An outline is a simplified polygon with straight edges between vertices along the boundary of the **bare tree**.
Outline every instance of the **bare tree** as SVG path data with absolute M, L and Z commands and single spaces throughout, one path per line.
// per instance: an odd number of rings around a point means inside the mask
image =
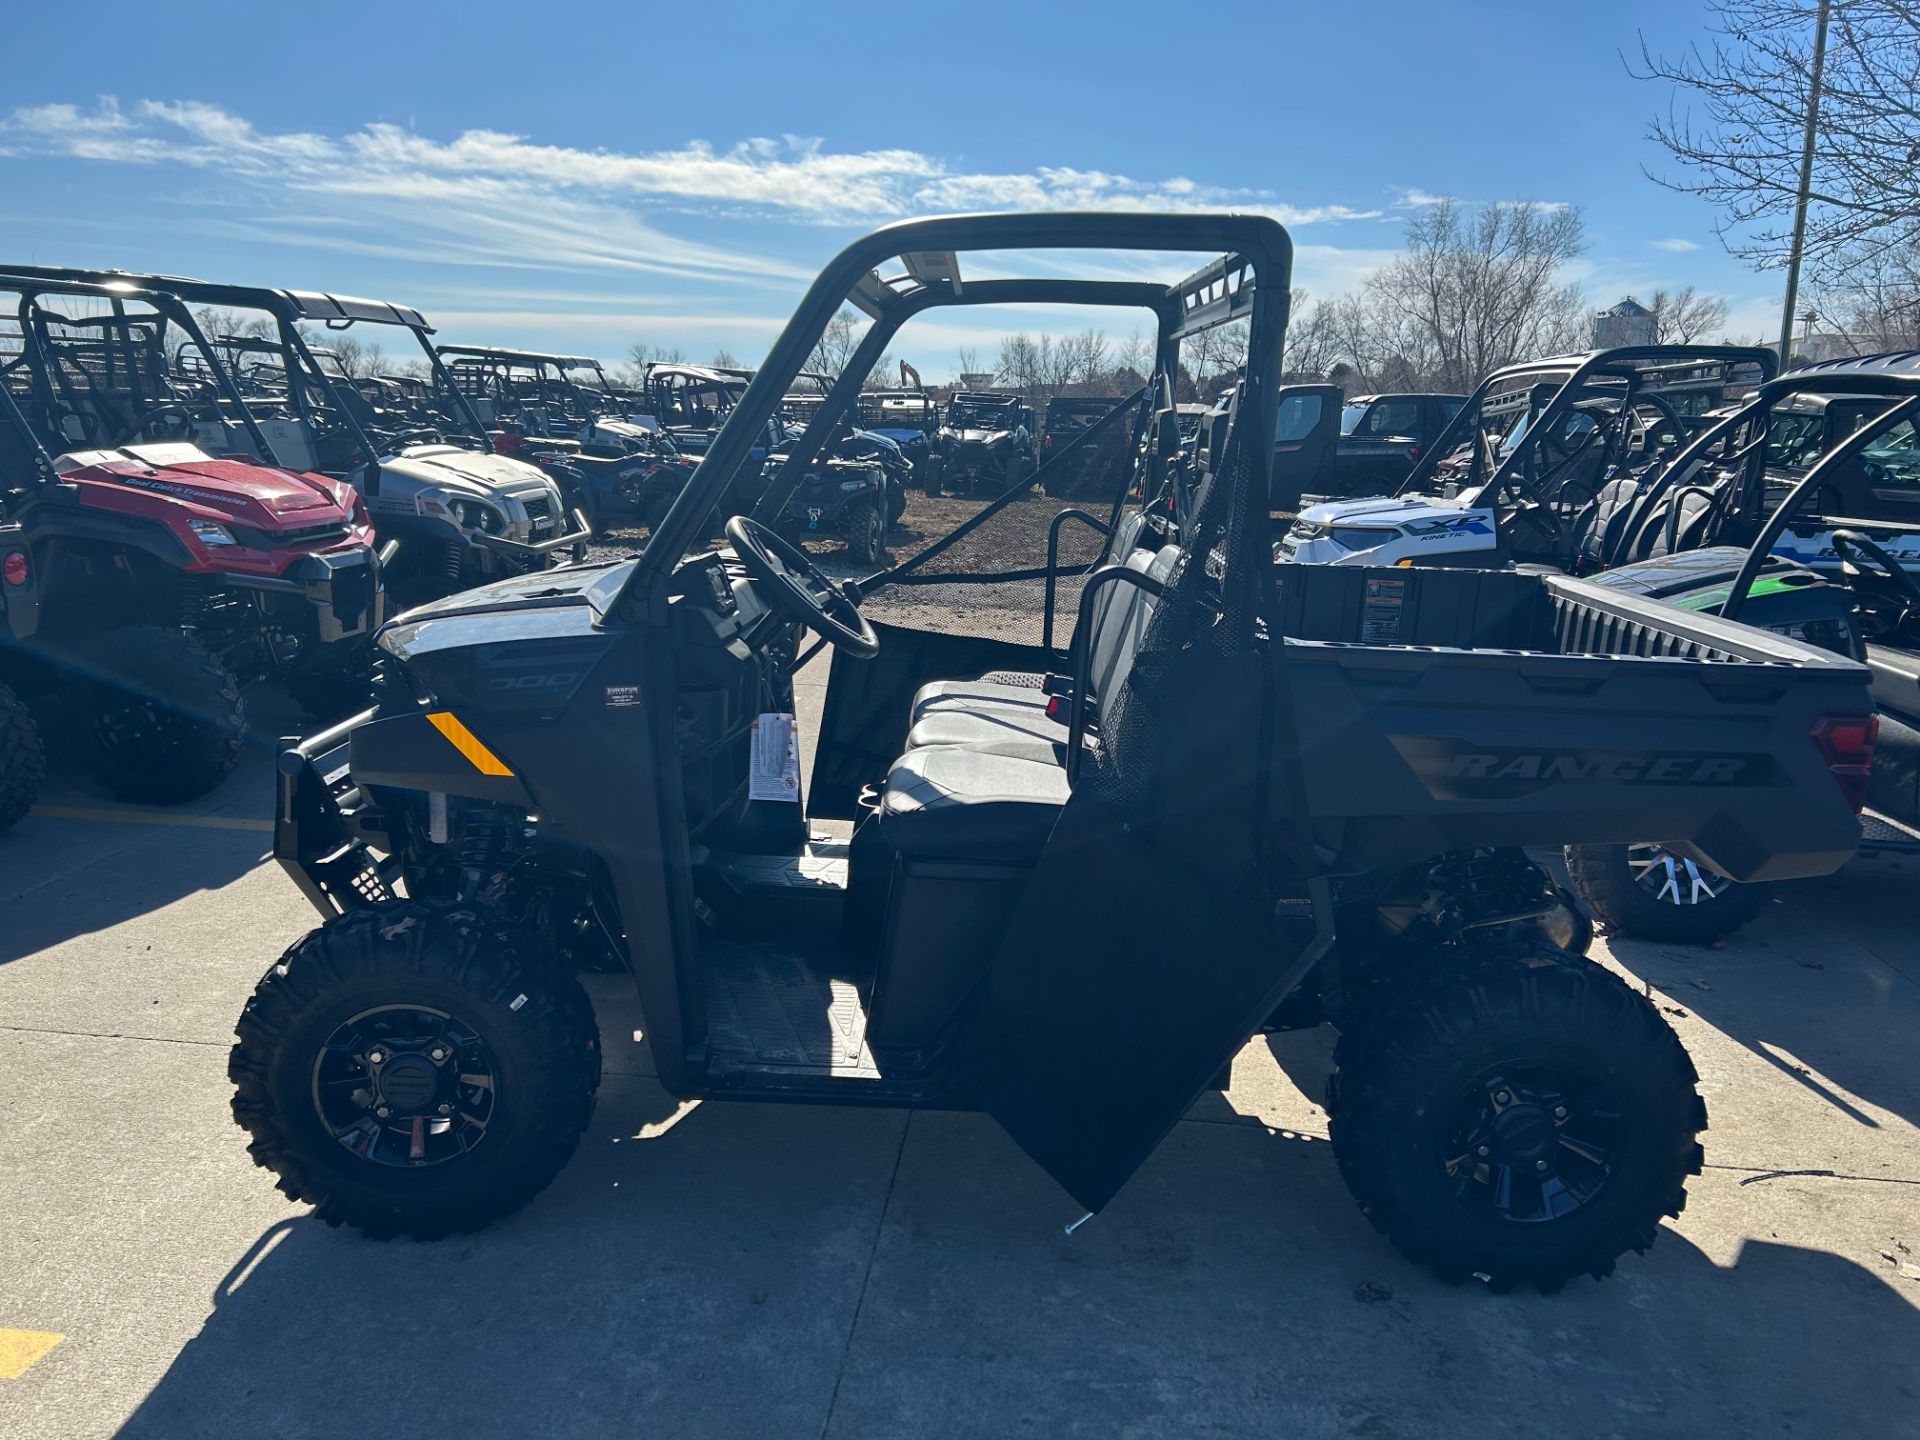
M 250 339 L 274 339 L 276 333 L 274 324 L 268 316 L 256 311 L 202 305 L 193 311 L 195 321 L 203 334 L 210 340 L 226 337 Z
M 863 328 L 858 315 L 851 308 L 843 306 L 827 324 L 809 359 L 805 369 L 824 375 L 830 379 L 837 379 L 850 363 L 863 335 Z
M 1367 316 L 1373 327 L 1391 333 L 1405 325 L 1387 353 L 1406 356 L 1408 340 L 1432 349 L 1431 381 L 1463 392 L 1491 370 L 1519 359 L 1564 349 L 1577 342 L 1585 321 L 1585 302 L 1577 286 L 1562 283 L 1562 267 L 1585 249 L 1580 211 L 1519 201 L 1469 208 L 1445 199 L 1414 216 L 1406 230 L 1407 250 L 1369 280 Z
M 337 359 L 343 373 L 351 379 L 363 379 L 384 369 L 385 351 L 377 340 L 363 340 L 348 332 L 325 330 L 306 334 L 307 341 L 315 348 L 329 352 Z
M 722 347 L 715 352 L 710 363 L 712 367 L 730 369 L 739 368 L 740 363 L 730 350 Z
M 1802 143 L 1812 87 L 1812 56 L 1818 0 L 1710 0 L 1711 39 L 1671 56 L 1657 52 L 1642 36 L 1636 75 L 1672 86 L 1668 113 L 1653 122 L 1651 134 L 1683 172 L 1678 178 L 1651 175 L 1669 188 L 1701 196 L 1721 213 L 1716 230 L 1729 252 L 1761 269 L 1786 262 L 1799 190 Z M 1834 282 L 1861 250 L 1911 246 L 1920 230 L 1920 4 L 1913 0 L 1844 0 L 1832 5 L 1803 257 L 1817 281 Z
M 1856 350 L 1873 351 L 1920 348 L 1920 243 L 1894 247 L 1868 246 L 1844 272 L 1844 281 L 1831 284 L 1813 295 L 1811 308 L 1828 327 L 1845 334 Z
M 1295 290 L 1292 297 L 1289 321 L 1282 358 L 1282 376 L 1313 380 L 1324 378 L 1341 356 L 1338 307 L 1333 301 L 1310 302 L 1306 291 Z
M 630 345 L 627 354 L 627 361 L 616 377 L 624 383 L 637 386 L 642 382 L 647 368 L 650 364 L 676 364 L 685 363 L 685 352 L 679 347 L 655 346 L 643 342 Z
M 1729 314 L 1727 302 L 1719 297 L 1698 294 L 1692 285 L 1673 291 L 1656 289 L 1647 304 L 1653 318 L 1654 342 L 1660 344 L 1686 344 L 1705 340 L 1724 329 Z
M 1112 373 L 1119 388 L 1123 390 L 1138 388 L 1148 377 L 1148 371 L 1154 360 L 1153 345 L 1136 329 L 1114 345 L 1112 352 Z
M 1110 362 L 1111 346 L 1104 332 L 1092 327 L 1061 342 L 1066 355 L 1067 384 L 1089 393 L 1096 393 L 1110 387 L 1111 366 Z
M 983 372 L 983 359 L 978 347 L 964 346 L 955 350 L 956 384 L 960 383 L 960 377 L 970 374 L 978 374 Z

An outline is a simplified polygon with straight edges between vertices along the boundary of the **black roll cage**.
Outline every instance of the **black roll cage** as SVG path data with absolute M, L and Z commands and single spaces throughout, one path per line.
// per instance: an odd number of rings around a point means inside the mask
M 1610 392 L 1613 382 L 1620 382 L 1623 411 L 1648 394 L 1658 394 L 1663 377 L 1721 364 L 1728 373 L 1745 364 L 1759 367 L 1763 384 L 1777 372 L 1777 356 L 1762 347 L 1719 345 L 1654 345 L 1610 348 L 1521 363 L 1496 370 L 1482 381 L 1422 455 L 1395 493 L 1401 495 L 1427 494 L 1439 463 L 1472 436 L 1473 458 L 1460 495 L 1470 506 L 1490 497 L 1495 501 L 1511 487 L 1528 490 L 1524 474 L 1532 453 L 1565 414 L 1589 396 L 1589 389 L 1598 381 Z M 1503 401 L 1512 386 L 1530 381 L 1524 393 L 1533 394 L 1541 383 L 1552 382 L 1558 387 L 1511 452 L 1481 479 L 1486 460 L 1478 434 L 1482 409 L 1497 389 Z M 1609 438 L 1609 451 L 1619 440 Z M 1611 452 L 1603 460 L 1610 463 L 1615 457 Z
M 599 362 L 591 357 L 554 354 L 498 347 L 441 345 L 433 347 L 448 366 L 450 374 L 457 374 L 466 362 L 511 382 L 506 370 L 515 367 L 531 371 L 533 383 L 544 404 L 551 388 L 577 393 L 594 392 L 611 402 L 614 388 Z M 567 378 L 568 371 L 589 370 L 596 377 L 597 385 L 579 384 Z
M 35 321 L 40 297 L 58 295 L 105 301 L 111 306 L 112 318 L 123 323 L 136 319 L 125 310 L 127 301 L 148 305 L 167 323 L 178 327 L 187 338 L 181 348 L 191 343 L 206 362 L 220 396 L 231 404 L 263 460 L 276 466 L 281 463 L 245 403 L 229 371 L 199 327 L 187 306 L 169 292 L 141 288 L 129 283 L 52 279 L 29 273 L 0 271 L 0 290 L 19 293 L 17 316 L 23 347 L 20 356 L 0 368 L 0 374 L 25 366 L 31 387 L 48 390 L 48 400 L 55 385 L 66 388 L 51 350 L 57 344 L 45 332 L 45 321 Z M 58 479 L 52 456 L 10 395 L 5 395 L 5 418 L 16 428 L 33 452 L 35 466 L 49 479 Z M 96 322 L 103 317 L 55 317 L 51 319 L 78 326 Z M 9 388 L 0 380 L 0 395 Z M 50 377 L 41 373 L 43 367 L 53 373 Z
M 1763 526 L 1762 535 L 1769 549 L 1809 495 L 1817 493 L 1829 473 L 1911 412 L 1899 402 L 1920 394 L 1920 352 L 1895 352 L 1828 362 L 1768 379 L 1738 408 L 1704 428 L 1674 455 L 1634 500 L 1629 522 L 1622 526 L 1613 546 L 1599 559 L 1609 567 L 1632 550 L 1634 541 L 1654 516 L 1660 501 L 1693 488 L 1694 472 L 1712 448 L 1750 422 L 1761 421 L 1755 439 L 1733 459 L 1742 469 L 1731 500 L 1733 508 L 1755 513 L 1764 509 L 1766 484 L 1765 444 L 1771 413 L 1784 401 L 1799 395 L 1887 399 L 1890 406 L 1822 456 L 1792 488 Z M 1902 412 L 1889 420 L 1894 408 Z
M 1265 216 L 1229 214 L 1156 215 L 1081 212 L 1058 214 L 988 214 L 907 221 L 883 228 L 848 245 L 817 277 L 649 542 L 610 611 L 628 620 L 663 604 L 665 579 L 684 556 L 739 473 L 784 395 L 841 305 L 851 303 L 874 321 L 769 489 L 795 483 L 854 397 L 885 342 L 912 315 L 938 304 L 981 303 L 970 295 L 991 283 L 1031 299 L 1059 301 L 1103 282 L 1038 280 L 963 282 L 953 261 L 958 251 L 1042 249 L 1122 249 L 1216 253 L 1228 256 L 1171 287 L 1143 286 L 1164 307 L 1160 350 L 1176 355 L 1180 338 L 1229 321 L 1251 318 L 1245 421 L 1271 434 L 1281 345 L 1285 330 L 1293 246 L 1283 227 Z M 906 273 L 882 280 L 876 267 L 898 257 Z M 1262 461 L 1262 481 L 1270 478 L 1270 456 Z
M 105 270 L 0 264 L 0 273 L 55 282 L 113 286 L 129 285 L 144 291 L 171 296 L 182 303 L 259 311 L 275 320 L 292 398 L 304 428 L 317 433 L 317 420 L 297 378 L 304 378 L 335 399 L 336 418 L 352 433 L 368 465 L 371 483 L 377 488 L 379 448 L 356 416 L 354 404 L 340 400 L 340 390 L 351 382 L 327 374 L 297 325 L 305 321 L 341 331 L 356 323 L 396 326 L 411 331 L 424 354 L 436 382 L 466 428 L 467 437 L 483 449 L 492 449 L 486 427 L 455 384 L 428 337 L 435 331 L 420 312 L 405 305 L 322 292 L 230 285 L 184 277 Z M 295 376 L 295 358 L 304 376 Z

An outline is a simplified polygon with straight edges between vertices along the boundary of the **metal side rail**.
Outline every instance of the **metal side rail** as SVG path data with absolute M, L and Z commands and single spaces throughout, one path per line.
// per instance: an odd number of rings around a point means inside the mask
M 353 730 L 375 717 L 372 707 L 305 740 L 289 737 L 277 763 L 273 855 L 324 919 L 394 898 L 400 870 L 398 859 L 377 856 L 371 843 L 385 838 L 384 818 L 352 780 L 348 751 Z

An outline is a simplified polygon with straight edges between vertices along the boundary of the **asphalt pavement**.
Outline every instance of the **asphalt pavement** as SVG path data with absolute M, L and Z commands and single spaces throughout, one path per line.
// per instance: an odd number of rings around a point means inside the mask
M 1697 1060 L 1711 1115 L 1707 1169 L 1653 1251 L 1551 1297 L 1446 1286 L 1404 1262 L 1368 1227 L 1339 1183 L 1318 1102 L 1331 1044 L 1323 1031 L 1256 1040 L 1236 1059 L 1230 1091 L 1202 1101 L 1106 1212 L 1068 1236 L 1077 1209 L 985 1116 L 678 1103 L 655 1083 L 629 982 L 594 976 L 608 1071 L 587 1140 L 557 1183 L 523 1212 L 482 1233 L 438 1243 L 372 1242 L 313 1221 L 252 1164 L 227 1111 L 231 1022 L 259 974 L 316 919 L 267 855 L 272 734 L 298 723 L 256 696 L 263 738 L 229 784 L 200 804 L 160 811 L 124 805 L 59 774 L 40 811 L 0 840 L 0 1436 L 631 1436 L 1517 1436 L 1920 1435 L 1915 1356 L 1920 1356 L 1920 943 L 1912 923 L 1918 866 L 1882 858 L 1791 889 L 1725 950 L 1618 944 L 1610 960 L 1649 988 Z M 820 690 L 806 683 L 800 706 L 809 737 Z

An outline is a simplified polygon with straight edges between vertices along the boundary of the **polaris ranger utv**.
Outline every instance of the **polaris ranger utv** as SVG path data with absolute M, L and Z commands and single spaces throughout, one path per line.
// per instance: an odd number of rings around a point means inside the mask
M 16 267 L 12 273 L 139 286 L 189 304 L 258 313 L 271 321 L 280 355 L 280 384 L 258 387 L 245 399 L 282 465 L 347 480 L 364 498 L 382 542 L 400 541 L 385 578 L 398 606 L 455 592 L 485 580 L 536 571 L 583 555 L 591 530 L 584 517 L 569 511 L 555 481 L 533 464 L 493 452 L 493 439 L 432 348 L 427 320 L 410 307 L 323 293 L 230 286 L 174 277 Z M 416 345 L 429 373 L 428 404 L 419 403 L 401 387 L 372 387 L 391 403 L 378 404 L 326 364 L 301 327 L 346 333 L 358 326 L 398 331 Z
M 1669 389 L 1691 394 L 1707 375 L 1715 384 L 1758 383 L 1775 373 L 1775 357 L 1765 349 L 1712 345 L 1615 348 L 1509 366 L 1487 377 L 1434 439 L 1400 487 L 1390 495 L 1315 504 L 1303 509 L 1275 553 L 1285 563 L 1369 565 L 1499 565 L 1515 561 L 1572 567 L 1583 524 L 1600 489 L 1616 476 L 1642 473 L 1670 456 L 1688 434 L 1689 417 L 1668 398 Z
M 1862 771 L 1862 851 L 1920 854 L 1920 585 L 1920 445 L 1913 418 L 1920 409 L 1920 355 L 1906 352 L 1835 361 L 1799 369 L 1763 385 L 1742 406 L 1715 418 L 1656 476 L 1608 485 L 1583 536 L 1582 559 L 1607 586 L 1700 613 L 1718 613 L 1867 661 L 1872 672 L 1879 736 L 1870 785 Z M 1725 936 L 1759 912 L 1769 887 L 1743 884 L 1657 842 L 1627 846 L 1572 846 L 1566 854 L 1575 887 L 1598 916 L 1618 932 L 1652 940 L 1702 942 Z
M 1342 1028 L 1328 1100 L 1340 1170 L 1376 1227 L 1446 1277 L 1554 1286 L 1649 1244 L 1701 1163 L 1702 1105 L 1686 1053 L 1650 1004 L 1581 954 L 1571 911 L 1520 845 L 1669 833 L 1749 879 L 1831 871 L 1857 838 L 1833 737 L 1868 714 L 1865 668 L 1818 648 L 1552 575 L 1301 568 L 1275 586 L 1268 486 L 1292 247 L 1279 224 L 1254 216 L 1028 213 L 897 224 L 854 243 L 824 270 L 640 557 L 494 584 L 416 611 L 385 629 L 379 705 L 281 755 L 274 852 L 325 920 L 270 968 L 240 1017 L 229 1069 L 252 1156 L 327 1223 L 427 1237 L 475 1228 L 524 1204 L 555 1176 L 587 1127 L 601 1065 L 596 1020 L 567 963 L 598 948 L 633 971 L 661 1084 L 679 1097 L 985 1109 L 1089 1211 L 1105 1205 L 1253 1033 L 1330 1018 Z M 1144 433 L 1097 514 L 1046 501 L 1044 468 L 917 555 L 856 588 L 834 581 L 768 527 L 902 324 L 931 307 L 1038 303 L 1144 307 L 1157 321 L 1156 380 L 1135 399 Z M 751 515 L 728 518 L 725 549 L 691 553 L 826 323 L 849 301 L 873 319 L 855 356 Z M 1231 321 L 1249 321 L 1244 378 L 1195 445 L 1194 501 L 1176 528 L 1156 505 L 1185 462 L 1172 397 L 1184 339 Z M 960 279 L 960 252 L 1057 248 L 1225 254 L 1180 283 Z M 835 648 L 810 794 L 791 756 L 793 674 L 821 643 Z M 847 845 L 810 839 L 819 817 L 858 819 Z M 1047 643 L 1055 604 L 1079 612 L 1064 654 Z M 1470 619 L 1450 649 L 1432 633 Z
M 1470 397 L 1432 393 L 1391 393 L 1360 395 L 1344 400 L 1338 386 L 1304 385 L 1286 387 L 1275 448 L 1310 470 L 1302 488 L 1313 498 L 1330 498 L 1390 494 L 1404 482 L 1421 455 Z M 1287 400 L 1293 400 L 1296 413 L 1288 414 Z
M 275 676 L 317 716 L 336 716 L 351 706 L 334 704 L 350 676 L 365 699 L 366 643 L 382 617 L 382 578 L 366 507 L 350 485 L 286 468 L 181 302 L 133 288 L 0 276 L 0 341 L 0 509 L 5 603 L 0 605 L 0 678 L 19 696 L 55 702 L 79 758 L 117 795 L 156 804 L 189 800 L 219 785 L 237 763 L 245 731 L 242 685 Z M 179 337 L 198 350 L 203 379 L 183 384 L 171 375 L 169 340 Z

